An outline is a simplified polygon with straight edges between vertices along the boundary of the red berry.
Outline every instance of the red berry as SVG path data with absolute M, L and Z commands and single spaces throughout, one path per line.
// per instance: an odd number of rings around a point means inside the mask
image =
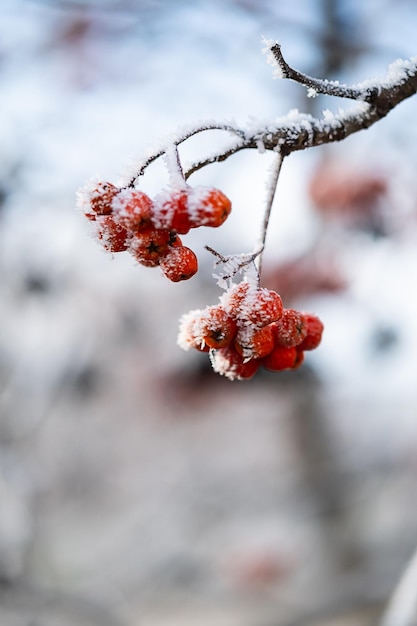
M 300 350 L 300 346 L 296 346 L 297 354 L 296 360 L 292 369 L 297 369 L 304 361 L 304 352 L 301 348 Z
M 98 182 L 94 187 L 86 191 L 87 196 L 91 210 L 96 215 L 110 215 L 112 212 L 112 201 L 119 192 L 119 188 L 108 182 Z
M 231 202 L 224 193 L 217 189 L 213 188 L 196 187 L 190 190 L 188 201 L 188 210 L 190 222 L 192 227 L 206 226 L 213 227 L 218 227 L 224 223 L 231 211 Z
M 162 229 L 155 229 L 154 228 L 135 234 L 131 240 L 129 249 L 131 253 L 136 259 L 140 263 L 144 265 L 153 266 L 159 265 L 161 260 L 170 250 L 169 243 L 170 245 L 171 235 L 170 231 Z
M 260 328 L 278 320 L 282 316 L 283 308 L 281 297 L 274 291 L 264 288 L 260 288 L 253 291 L 248 292 L 240 311 L 240 317 L 257 328 Z
M 307 335 L 307 325 L 304 320 L 303 315 L 298 311 L 294 309 L 284 309 L 284 310 L 280 319 L 274 323 L 276 345 L 290 347 L 299 345 Z
M 307 332 L 306 336 L 302 342 L 297 346 L 302 350 L 312 350 L 318 347 L 321 341 L 323 331 L 324 327 L 320 319 L 316 316 L 310 313 L 303 313 L 302 315 L 307 328 Z
M 140 232 L 152 227 L 153 203 L 150 197 L 146 194 L 140 191 L 133 189 L 123 189 L 113 200 L 112 206 L 115 220 L 128 230 L 134 232 Z
M 232 317 L 237 318 L 239 317 L 240 310 L 249 290 L 254 288 L 247 282 L 242 280 L 242 282 L 231 286 L 220 298 L 221 303 L 230 314 Z
M 210 351 L 210 357 L 213 368 L 215 372 L 225 376 L 231 380 L 241 380 L 251 378 L 259 368 L 261 361 L 257 359 L 253 359 L 245 362 L 243 358 L 236 350 L 232 344 L 230 346 L 216 350 Z
M 209 346 L 204 343 L 199 327 L 199 320 L 204 311 L 199 310 L 193 310 L 188 313 L 183 315 L 180 320 L 180 327 L 177 342 L 179 346 L 185 350 L 192 348 L 205 352 L 209 351 Z
M 122 226 L 115 222 L 112 216 L 106 216 L 98 216 L 96 221 L 97 225 L 97 237 L 106 250 L 114 253 L 124 251 L 127 249 L 127 244 L 128 232 Z
M 158 228 L 164 228 L 175 231 L 180 234 L 184 234 L 188 233 L 191 227 L 188 210 L 188 189 L 182 189 L 174 191 L 164 191 L 155 198 L 155 205 L 154 220 Z
M 264 367 L 271 371 L 280 371 L 294 368 L 298 363 L 299 356 L 296 348 L 294 347 L 276 346 L 269 355 L 266 356 L 262 361 Z
M 197 273 L 198 269 L 198 261 L 196 256 L 190 248 L 181 245 L 176 247 L 172 247 L 170 251 L 161 258 L 160 265 L 162 271 L 167 278 L 173 282 L 178 282 L 183 280 L 187 280 Z
M 274 348 L 274 334 L 271 325 L 268 325 L 259 329 L 248 329 L 244 328 L 239 330 L 235 342 L 235 348 L 244 359 L 245 360 L 262 358 L 268 355 Z
M 196 328 L 203 342 L 211 348 L 217 349 L 225 347 L 231 344 L 237 332 L 237 327 L 236 323 L 220 305 L 208 306 L 201 314 L 196 322 Z
M 191 188 L 187 187 L 183 189 L 162 192 L 155 199 L 155 223 L 157 227 L 170 229 L 182 234 L 186 234 L 192 228 L 203 226 L 219 227 L 231 212 L 231 202 L 220 190 L 202 187 Z
M 282 315 L 283 307 L 281 297 L 274 291 L 264 288 L 258 288 L 246 282 L 242 282 L 229 289 L 221 298 L 222 304 L 229 310 L 231 315 L 238 319 L 241 326 L 251 326 L 255 328 L 260 328 L 269 324 L 279 319 Z

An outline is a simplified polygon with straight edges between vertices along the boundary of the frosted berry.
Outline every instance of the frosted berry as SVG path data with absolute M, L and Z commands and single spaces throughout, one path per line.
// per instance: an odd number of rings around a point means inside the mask
M 297 346 L 303 341 L 307 334 L 307 325 L 302 314 L 298 311 L 294 309 L 284 309 L 284 310 L 280 319 L 274 323 L 276 345 L 290 347 Z
M 191 227 L 188 209 L 188 189 L 182 189 L 178 190 L 161 192 L 155 199 L 155 213 L 154 217 L 155 223 L 159 228 L 165 228 L 176 232 L 180 234 L 187 234 Z
M 167 278 L 173 282 L 179 282 L 185 280 L 187 280 L 196 274 L 198 270 L 198 261 L 196 255 L 189 247 L 178 245 L 171 248 L 160 260 L 160 266 L 163 273 Z
M 229 199 L 224 193 L 217 189 L 213 188 L 196 187 L 190 191 L 188 201 L 188 209 L 190 222 L 192 227 L 206 226 L 211 227 L 219 227 L 224 223 L 231 211 L 231 203 Z
M 114 198 L 112 204 L 114 216 L 116 221 L 128 230 L 134 232 L 140 232 L 152 228 L 153 203 L 150 197 L 146 194 L 140 191 L 133 189 L 124 189 Z
M 221 191 L 213 188 L 199 187 L 194 188 L 186 187 L 182 189 L 164 191 L 155 198 L 155 223 L 158 228 L 166 228 L 182 234 L 188 233 L 190 229 L 202 226 L 218 227 L 226 220 L 231 210 L 231 202 Z
M 303 313 L 302 315 L 307 328 L 307 332 L 306 336 L 303 340 L 299 345 L 299 349 L 308 351 L 317 348 L 321 341 L 323 330 L 324 328 L 323 324 L 319 318 L 313 314 L 309 313 Z
M 88 199 L 91 210 L 95 215 L 110 215 L 112 212 L 112 201 L 119 192 L 119 188 L 108 182 L 99 182 L 92 188 L 85 191 L 86 199 Z
M 233 287 L 221 297 L 221 301 L 234 317 L 238 319 L 243 326 L 252 326 L 256 328 L 260 328 L 269 324 L 277 320 L 281 317 L 283 310 L 283 306 L 281 298 L 276 292 L 265 288 L 259 288 L 243 281 Z
M 245 360 L 262 358 L 268 355 L 274 348 L 275 339 L 273 330 L 270 324 L 259 329 L 247 329 L 245 328 L 238 331 L 235 342 L 235 348 L 244 359 Z
M 247 282 L 243 281 L 239 283 L 234 285 L 233 285 L 220 297 L 220 301 L 226 309 L 233 317 L 237 318 L 239 317 L 241 308 L 250 289 L 251 289 L 251 285 Z
M 211 348 L 216 349 L 226 347 L 232 343 L 237 331 L 237 327 L 236 323 L 220 305 L 208 306 L 202 312 L 198 320 L 198 325 L 199 333 L 203 341 Z
M 138 262 L 144 265 L 154 266 L 159 265 L 160 261 L 168 252 L 171 239 L 171 235 L 170 231 L 163 229 L 155 229 L 153 228 L 134 235 L 131 240 L 129 250 Z
M 255 290 L 250 290 L 247 294 L 240 312 L 241 317 L 257 328 L 260 328 L 280 319 L 283 311 L 283 307 L 281 297 L 274 291 L 264 288 L 260 288 Z
M 257 371 L 261 363 L 261 361 L 257 359 L 246 361 L 243 358 L 237 351 L 233 345 L 217 350 L 212 350 L 210 353 L 210 359 L 212 364 L 213 370 L 217 373 L 226 377 L 232 380 L 240 380 L 252 378 Z
M 128 234 L 127 230 L 117 223 L 116 223 L 111 215 L 107 216 L 98 216 L 96 221 L 97 227 L 97 238 L 106 250 L 113 253 L 125 251 L 127 248 L 127 244 Z
M 185 350 L 192 348 L 205 352 L 209 351 L 209 347 L 202 338 L 199 326 L 199 320 L 203 312 L 202 310 L 198 309 L 197 310 L 193 310 L 182 316 L 180 320 L 180 324 L 179 333 L 177 338 L 177 342 L 180 347 Z

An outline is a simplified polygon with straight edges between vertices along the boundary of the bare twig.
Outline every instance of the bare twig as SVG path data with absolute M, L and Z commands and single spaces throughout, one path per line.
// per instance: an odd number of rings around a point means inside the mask
M 263 252 L 265 245 L 270 216 L 275 195 L 277 185 L 283 161 L 282 153 L 278 152 L 271 174 L 271 178 L 268 185 L 268 190 L 264 215 L 259 243 L 257 247 L 261 251 L 257 256 L 256 261 L 255 261 L 259 276 L 261 273 Z

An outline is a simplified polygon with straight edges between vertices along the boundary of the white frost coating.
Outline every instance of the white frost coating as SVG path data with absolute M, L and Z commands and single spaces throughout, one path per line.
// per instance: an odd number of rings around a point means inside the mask
M 367 90 L 371 88 L 390 88 L 395 85 L 399 85 L 406 81 L 411 76 L 415 75 L 417 72 L 417 56 L 414 56 L 409 59 L 398 59 L 390 64 L 387 69 L 387 73 L 384 77 L 367 79 L 356 84 L 352 87 L 362 90 Z
M 211 333 L 219 335 L 219 340 L 222 333 L 230 320 L 228 313 L 222 306 L 218 305 L 207 306 L 205 309 L 195 309 L 183 315 L 180 319 L 179 333 L 177 339 L 177 344 L 185 350 L 196 347 L 200 349 L 204 348 L 207 335 Z
M 188 197 L 187 210 L 191 223 L 204 226 L 210 223 L 211 208 L 216 196 L 212 195 L 210 202 L 207 202 L 209 195 L 213 190 L 213 188 L 205 186 L 196 186 L 198 187 L 191 188 Z
M 266 57 L 267 63 L 273 67 L 273 79 L 281 79 L 285 78 L 284 72 L 279 64 L 276 59 L 271 49 L 277 42 L 271 39 L 267 39 L 262 36 L 262 41 L 266 47 L 262 48 L 262 52 Z
M 182 189 L 187 186 L 184 177 L 181 167 L 180 163 L 179 158 L 177 147 L 174 143 L 170 143 L 165 150 L 164 159 L 168 170 L 169 180 L 170 184 L 173 189 Z
M 152 221 L 156 229 L 161 229 L 170 228 L 172 223 L 176 208 L 179 193 L 174 194 L 172 189 L 163 189 L 154 197 L 153 202 L 154 202 L 153 209 Z
M 254 253 L 243 253 L 241 254 L 231 255 L 224 258 L 226 262 L 222 262 L 223 266 L 223 271 L 217 274 L 213 273 L 212 275 L 219 287 L 225 290 L 229 290 L 233 286 L 231 279 L 239 273 L 244 273 L 246 281 L 257 287 L 258 277 L 257 271 L 253 263 Z
M 196 336 L 194 332 L 194 328 L 198 320 L 204 312 L 200 309 L 195 309 L 181 316 L 179 323 L 179 333 L 177 337 L 177 345 L 183 349 L 187 351 L 192 348 L 196 346 Z
M 239 379 L 237 363 L 233 363 L 230 357 L 230 353 L 224 350 L 210 350 L 209 356 L 212 367 L 215 372 L 226 377 L 227 378 L 232 381 L 234 380 Z
M 140 192 L 128 188 L 120 190 L 114 197 L 112 200 L 112 209 L 114 217 L 117 221 L 121 217 L 125 217 L 129 218 L 133 215 L 142 215 L 143 207 L 146 206 L 145 202 L 146 194 L 141 195 L 144 200 L 141 203 L 137 201 L 140 197 Z M 131 201 L 136 197 L 136 203 Z M 151 202 L 149 198 L 149 206 Z M 129 206 L 129 210 L 127 210 L 127 206 Z
M 198 133 L 210 130 L 222 130 L 234 134 L 232 129 L 243 131 L 234 119 L 221 121 L 217 120 L 202 120 L 179 126 L 176 132 L 170 136 L 168 144 L 166 137 L 152 146 L 136 163 L 129 166 L 130 173 L 126 172 L 124 176 L 120 181 L 120 187 L 128 183 L 137 173 L 149 159 L 158 154 L 162 155 L 175 145 L 179 145 L 188 138 Z M 400 84 L 417 73 L 417 55 L 407 60 L 398 59 L 389 65 L 385 77 L 368 79 L 351 86 L 353 88 L 365 92 L 372 88 L 388 88 Z M 256 125 L 253 119 L 247 127 L 246 138 L 250 138 L 256 135 L 263 136 L 269 131 L 272 133 L 297 120 L 300 124 L 303 114 L 293 111 L 286 116 L 279 119 L 273 124 L 266 120 L 263 125 L 259 120 Z M 273 78 L 285 78 L 283 71 L 270 49 L 278 42 L 262 37 L 262 41 L 265 45 L 261 52 L 266 55 L 267 61 L 274 69 Z M 332 119 L 335 126 L 355 112 L 352 110 Z M 243 139 L 240 135 L 230 146 L 231 150 L 238 147 Z M 310 87 L 307 92 L 308 97 L 316 97 L 317 92 L 314 88 Z M 339 81 L 322 80 L 323 83 L 341 87 Z M 215 161 L 219 152 L 215 152 L 208 160 Z M 260 142 L 257 149 L 263 150 Z M 310 117 L 304 115 L 304 119 Z
M 76 195 L 76 209 L 84 213 L 89 211 L 91 203 L 91 199 L 93 198 L 96 191 L 97 187 L 101 180 L 98 176 L 94 176 L 87 180 L 84 185 L 77 190 Z
M 266 150 L 265 147 L 264 143 L 261 137 L 256 140 L 257 148 L 259 154 L 264 154 Z

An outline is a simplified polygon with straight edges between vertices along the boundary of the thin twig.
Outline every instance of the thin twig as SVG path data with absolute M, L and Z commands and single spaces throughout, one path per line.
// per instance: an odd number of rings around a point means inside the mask
M 301 84 L 314 91 L 321 94 L 357 100 L 363 100 L 368 102 L 372 101 L 377 93 L 376 87 L 370 88 L 366 88 L 354 87 L 339 83 L 338 81 L 332 81 L 317 79 L 296 70 L 290 67 L 285 60 L 282 54 L 280 45 L 276 42 L 270 49 L 281 71 L 284 78 L 287 78 Z
M 236 135 L 242 139 L 246 138 L 243 130 L 228 123 L 202 123 L 200 126 L 185 131 L 171 141 L 170 145 L 178 146 L 182 143 L 199 133 L 211 130 L 216 130 L 228 132 Z M 154 152 L 144 159 L 137 172 L 129 181 L 126 186 L 129 187 L 134 187 L 137 181 L 145 172 L 148 167 L 156 160 L 164 155 L 167 149 L 166 146 Z
M 259 242 L 256 248 L 260 250 L 255 262 L 259 277 L 261 273 L 263 253 L 265 245 L 269 222 L 277 185 L 284 157 L 279 151 L 276 156 L 276 159 L 271 172 L 271 177 L 268 186 L 268 191 L 266 199 L 266 203 Z
M 222 162 L 226 160 L 231 156 L 242 150 L 249 148 L 253 148 L 252 141 L 250 138 L 249 140 L 245 142 L 237 143 L 225 150 L 195 163 L 190 167 L 189 167 L 185 173 L 185 179 L 187 180 L 194 173 L 210 164 Z

